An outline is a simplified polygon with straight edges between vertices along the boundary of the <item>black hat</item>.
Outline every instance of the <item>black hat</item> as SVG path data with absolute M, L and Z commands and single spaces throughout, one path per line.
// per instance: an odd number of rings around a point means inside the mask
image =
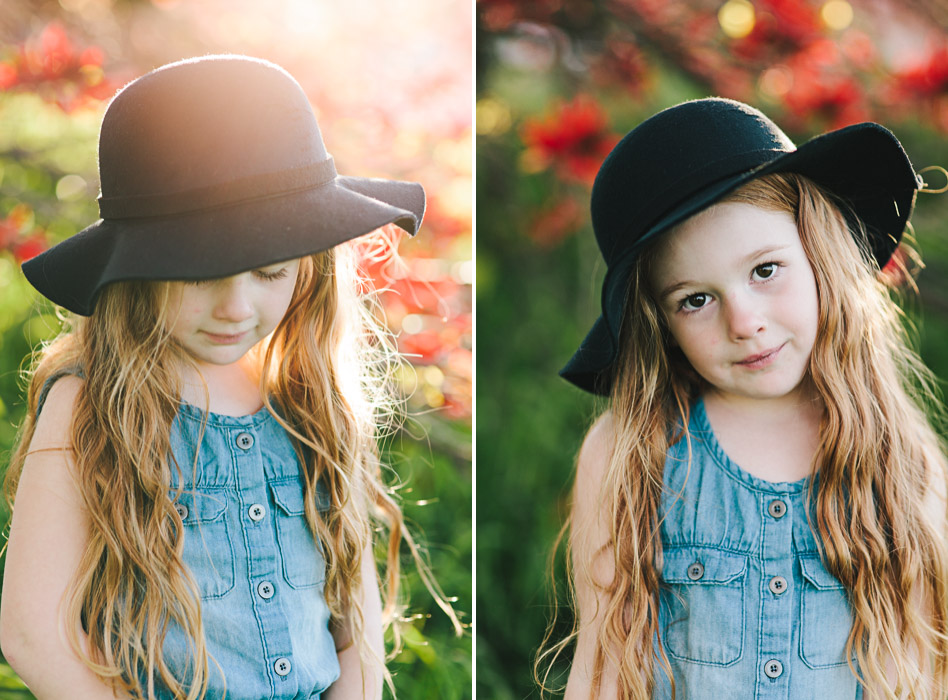
M 22 265 L 25 276 L 43 295 L 77 314 L 91 315 L 101 288 L 119 280 L 200 279 L 222 277 L 321 251 L 393 222 L 414 236 L 425 211 L 425 194 L 419 183 L 337 175 L 332 159 L 326 151 L 312 107 L 298 83 L 282 68 L 265 60 L 229 55 L 196 58 L 163 66 L 130 83 L 113 98 L 105 114 L 99 136 L 100 220 Z
M 585 391 L 606 395 L 610 392 L 631 268 L 646 243 L 750 181 L 765 174 L 784 172 L 804 175 L 840 199 L 847 217 L 858 217 L 866 227 L 873 256 L 882 268 L 897 246 L 914 205 L 916 192 L 923 184 L 898 140 L 886 128 L 874 123 L 862 123 L 817 136 L 797 148 L 781 129 L 759 110 L 731 99 L 711 98 L 682 103 L 659 112 L 628 133 L 607 156 L 595 179 L 591 200 L 592 224 L 607 270 L 602 293 L 602 314 L 560 375 Z

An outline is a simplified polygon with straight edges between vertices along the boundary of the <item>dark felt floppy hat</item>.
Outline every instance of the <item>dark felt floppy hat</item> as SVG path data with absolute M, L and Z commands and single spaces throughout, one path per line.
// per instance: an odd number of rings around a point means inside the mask
M 222 277 L 321 251 L 392 222 L 414 236 L 425 213 L 425 193 L 419 183 L 338 175 L 326 149 L 312 108 L 300 85 L 280 66 L 251 57 L 226 55 L 191 59 L 163 66 L 130 83 L 114 97 L 105 114 L 99 136 L 100 220 L 22 265 L 26 278 L 46 297 L 77 314 L 92 315 L 98 293 L 109 283 L 124 280 L 189 280 Z
M 591 213 L 596 240 L 608 267 L 602 289 L 602 314 L 560 375 L 588 392 L 606 395 L 611 391 L 619 337 L 631 270 L 640 251 L 651 240 L 750 181 L 765 174 L 785 172 L 807 176 L 837 197 L 848 219 L 858 218 L 865 226 L 873 256 L 881 268 L 888 261 L 899 242 L 914 205 L 916 192 L 923 184 L 897 138 L 885 128 L 875 123 L 861 123 L 817 136 L 797 148 L 781 129 L 759 110 L 731 99 L 709 98 L 682 103 L 657 113 L 627 134 L 607 156 L 598 173 L 592 190 Z

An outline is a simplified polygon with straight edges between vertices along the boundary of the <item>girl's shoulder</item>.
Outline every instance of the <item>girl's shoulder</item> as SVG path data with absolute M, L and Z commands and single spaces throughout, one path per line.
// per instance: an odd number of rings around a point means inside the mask
M 596 480 L 601 480 L 605 467 L 611 459 L 615 445 L 615 423 L 611 410 L 606 410 L 595 421 L 587 432 L 578 456 L 577 465 L 577 476 L 591 478 L 600 477 Z
M 576 515 L 582 517 L 584 512 L 594 513 L 600 510 L 602 504 L 600 499 L 603 483 L 611 461 L 615 445 L 615 430 L 614 419 L 611 411 L 607 410 L 597 418 L 586 434 L 577 459 L 574 493 L 574 506 Z

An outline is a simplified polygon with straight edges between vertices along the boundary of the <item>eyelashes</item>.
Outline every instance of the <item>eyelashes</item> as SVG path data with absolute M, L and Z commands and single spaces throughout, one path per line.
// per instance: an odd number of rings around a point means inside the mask
M 285 278 L 288 274 L 288 267 L 283 267 L 276 271 L 268 272 L 264 270 L 255 270 L 254 274 L 260 278 L 267 281 L 273 281 Z
M 269 271 L 262 269 L 252 270 L 252 274 L 259 279 L 265 281 L 275 281 L 286 278 L 289 273 L 287 266 L 274 271 Z M 210 278 L 212 279 L 190 280 L 185 281 L 185 284 L 200 287 L 207 286 L 219 280 L 219 278 Z

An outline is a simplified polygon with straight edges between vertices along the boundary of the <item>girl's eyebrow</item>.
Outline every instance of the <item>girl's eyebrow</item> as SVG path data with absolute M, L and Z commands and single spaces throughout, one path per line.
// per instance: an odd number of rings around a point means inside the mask
M 738 266 L 742 267 L 761 257 L 790 248 L 790 244 L 765 246 L 750 253 L 740 260 Z M 659 302 L 665 301 L 667 297 L 673 294 L 681 289 L 693 286 L 700 286 L 700 283 L 690 280 L 683 280 L 673 283 L 665 287 L 659 295 Z

